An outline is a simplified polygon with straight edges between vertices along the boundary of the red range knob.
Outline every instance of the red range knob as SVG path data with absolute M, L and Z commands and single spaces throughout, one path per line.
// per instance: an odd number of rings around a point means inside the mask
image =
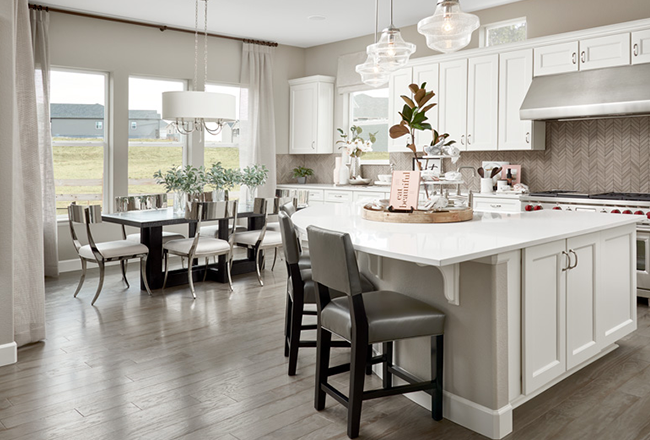
M 628 209 L 629 210 L 625 210 L 621 213 L 626 214 L 630 215 L 634 213 L 632 211 Z
M 535 207 L 534 205 L 534 210 L 537 211 L 541 210 L 543 209 L 542 205 L 536 205 Z
M 534 208 L 533 205 L 529 205 L 531 204 L 527 205 L 526 204 L 525 209 L 527 211 L 533 211 Z
M 650 210 L 646 215 L 647 218 L 650 219 Z
M 559 206 L 555 206 L 554 208 L 553 206 L 553 210 L 561 210 L 563 209 Z
M 609 212 L 615 214 L 619 214 L 621 213 L 619 209 L 614 209 Z
M 638 210 L 633 213 L 636 215 L 644 215 L 644 212 L 640 210 Z

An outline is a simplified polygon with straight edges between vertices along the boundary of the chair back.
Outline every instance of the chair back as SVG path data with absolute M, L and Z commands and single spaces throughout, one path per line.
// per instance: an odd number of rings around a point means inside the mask
M 283 198 L 290 198 L 295 200 L 294 205 L 297 208 L 303 208 L 308 206 L 309 198 L 309 190 L 295 189 L 276 189 L 276 197 Z
M 281 205 L 280 206 L 280 212 L 282 212 L 286 213 L 289 217 L 293 216 L 297 210 L 296 208 L 297 200 L 295 199 L 291 199 L 291 200 Z
M 161 194 L 140 195 L 132 196 L 119 196 L 115 197 L 115 212 L 123 212 L 167 208 L 167 194 L 163 193 Z
M 196 201 L 188 203 L 185 213 L 185 218 L 191 220 L 197 220 L 196 234 L 190 251 L 190 255 L 194 255 L 200 237 L 201 222 L 211 220 L 233 219 L 232 227 L 229 226 L 228 234 L 229 238 L 228 241 L 232 248 L 234 241 L 234 232 L 236 227 L 238 210 L 238 200 L 230 201 L 208 202 L 198 202 Z
M 78 239 L 74 226 L 74 223 L 80 223 L 85 225 L 88 242 L 93 253 L 97 256 L 101 257 L 93 238 L 90 227 L 91 224 L 102 223 L 101 210 L 101 205 L 96 205 L 84 206 L 76 205 L 74 202 L 68 206 L 68 212 L 70 231 L 74 246 L 77 251 L 77 253 L 82 246 Z
M 283 249 L 285 256 L 286 265 L 298 264 L 300 256 L 300 251 L 297 234 L 296 234 L 294 225 L 289 215 L 285 211 L 281 211 L 278 215 L 283 245 Z
M 362 293 L 361 279 L 353 246 L 349 234 L 329 230 L 309 225 L 307 229 L 313 280 L 331 290 L 336 290 L 345 293 L 349 296 L 354 296 Z

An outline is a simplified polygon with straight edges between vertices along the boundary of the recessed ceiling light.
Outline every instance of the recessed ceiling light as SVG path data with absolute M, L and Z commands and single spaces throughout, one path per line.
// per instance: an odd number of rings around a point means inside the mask
M 321 15 L 310 15 L 312 16 L 308 16 L 309 21 L 310 20 L 317 21 L 321 21 L 326 19 L 326 17 Z

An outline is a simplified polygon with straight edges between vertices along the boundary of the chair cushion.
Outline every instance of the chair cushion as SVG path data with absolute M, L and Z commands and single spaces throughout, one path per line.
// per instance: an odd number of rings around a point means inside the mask
M 280 232 L 280 224 L 277 222 L 273 222 L 271 223 L 267 223 L 267 231 L 273 231 Z
M 162 242 L 165 243 L 170 240 L 183 239 L 186 237 L 179 233 L 163 231 L 162 234 Z M 135 242 L 140 243 L 141 239 L 140 233 L 136 233 L 127 235 L 126 240 Z
M 203 226 L 200 229 L 200 234 L 201 236 L 210 237 L 217 237 L 218 233 L 218 224 L 213 225 Z M 237 225 L 235 229 L 236 232 L 242 232 L 247 230 L 245 226 L 239 225 Z
M 127 240 L 120 240 L 116 241 L 97 243 L 97 248 L 104 258 L 108 259 L 112 258 L 144 254 L 148 254 L 148 248 L 142 244 Z M 95 257 L 89 245 L 85 245 L 80 248 L 79 253 L 80 256 L 87 259 L 95 260 Z
M 228 253 L 230 250 L 230 245 L 227 241 L 211 237 L 206 237 L 200 236 L 198 242 L 195 254 L 196 257 L 209 256 Z M 170 241 L 162 246 L 163 248 L 173 253 L 178 254 L 189 255 L 190 250 L 194 240 L 193 238 Z
M 301 276 L 304 283 L 304 296 L 305 294 L 304 303 L 307 304 L 316 304 L 316 284 L 312 279 L 311 269 L 304 269 L 300 270 Z M 361 278 L 362 288 L 364 292 L 374 291 L 376 288 L 372 283 L 365 275 L 361 274 Z M 344 296 L 346 295 L 342 292 L 330 289 L 330 298 L 336 298 Z M 290 288 L 290 294 L 293 299 L 293 289 Z M 289 285 L 292 286 L 291 282 Z
M 423 302 L 397 292 L 389 291 L 375 291 L 362 294 L 368 322 L 369 343 L 376 343 L 402 339 L 443 334 L 444 328 L 445 314 L 434 307 Z M 334 298 L 321 312 L 321 323 L 324 328 L 348 340 L 351 340 L 351 319 L 349 305 L 349 297 Z
M 239 232 L 235 234 L 235 243 L 244 245 L 249 246 L 254 246 L 259 238 L 260 231 L 256 230 L 252 230 L 254 231 Z M 261 249 L 267 248 L 278 247 L 282 246 L 282 240 L 280 232 L 272 231 L 267 230 L 265 234 L 264 239 L 260 247 Z

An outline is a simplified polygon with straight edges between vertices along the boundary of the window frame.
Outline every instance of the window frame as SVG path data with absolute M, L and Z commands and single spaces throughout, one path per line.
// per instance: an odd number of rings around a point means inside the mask
M 72 68 L 54 65 L 50 67 L 50 72 L 61 72 L 99 75 L 103 76 L 104 82 L 104 117 L 102 121 L 103 125 L 103 141 L 56 141 L 51 137 L 51 147 L 64 146 L 93 147 L 100 146 L 103 148 L 103 164 L 102 189 L 102 203 L 103 211 L 108 212 L 112 212 L 112 201 L 113 188 L 109 186 L 112 181 L 110 173 L 111 173 L 110 159 L 111 155 L 110 148 L 110 143 L 111 133 L 109 123 L 111 82 L 109 72 L 90 69 L 78 68 Z M 57 214 L 57 222 L 63 222 L 68 221 L 68 214 Z M 51 114 L 50 116 L 50 125 L 51 123 Z
M 345 122 L 343 129 L 346 133 L 349 133 L 350 128 L 353 124 L 352 117 L 353 114 L 352 109 L 352 101 L 354 93 L 361 93 L 374 90 L 386 89 L 389 96 L 390 90 L 387 84 L 386 87 L 381 87 L 375 88 L 369 87 L 351 91 L 346 94 L 346 103 L 344 107 L 344 113 L 343 117 Z M 386 160 L 376 159 L 365 159 L 361 155 L 360 162 L 361 165 L 380 165 L 385 166 L 390 164 L 390 150 L 387 152 L 389 156 Z M 390 127 L 390 118 L 387 119 L 388 130 Z
M 495 22 L 487 24 L 480 26 L 479 33 L 479 47 L 491 47 L 487 46 L 488 38 L 488 32 L 491 30 L 497 29 L 502 27 L 506 27 L 518 24 L 525 23 L 526 25 L 525 39 L 526 41 L 528 38 L 527 16 L 517 18 Z M 509 44 L 508 42 L 503 44 Z

